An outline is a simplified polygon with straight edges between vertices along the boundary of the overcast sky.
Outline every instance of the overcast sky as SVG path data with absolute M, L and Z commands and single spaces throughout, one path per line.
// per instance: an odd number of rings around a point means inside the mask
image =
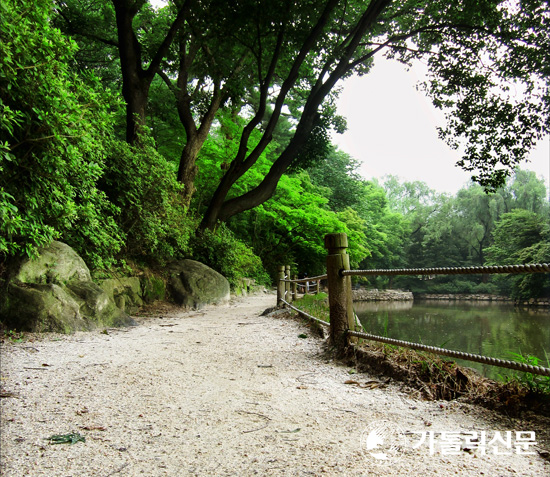
M 360 172 L 366 179 L 381 178 L 389 173 L 407 181 L 418 180 L 426 182 L 430 187 L 440 192 L 454 193 L 468 182 L 470 175 L 454 165 L 460 158 L 459 152 L 452 150 L 438 137 L 436 127 L 445 124 L 443 113 L 435 109 L 422 92 L 416 90 L 416 84 L 423 78 L 413 71 L 407 71 L 405 66 L 379 57 L 370 73 L 362 77 L 352 77 L 344 82 L 338 105 L 338 113 L 347 118 L 348 131 L 342 135 L 333 135 L 333 143 L 362 163 Z M 546 137 L 530 156 L 531 162 L 521 164 L 520 168 L 533 170 L 544 179 L 548 190 L 550 171 L 550 138 Z

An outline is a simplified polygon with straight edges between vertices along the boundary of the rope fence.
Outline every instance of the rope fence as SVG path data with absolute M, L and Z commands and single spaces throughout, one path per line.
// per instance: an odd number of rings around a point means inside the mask
M 459 274 L 463 275 L 470 274 L 501 274 L 540 273 L 546 273 L 550 272 L 550 264 L 543 263 L 543 264 L 512 265 L 496 266 L 470 267 L 438 268 L 395 269 L 351 270 L 341 270 L 342 276 L 380 276 L 384 275 L 388 276 L 403 275 L 455 275 Z
M 491 365 L 545 376 L 550 376 L 550 368 L 541 367 L 513 361 L 494 358 L 458 351 L 452 350 L 405 341 L 349 330 L 348 335 L 370 340 L 413 349 L 422 351 L 426 351 L 434 354 Z
M 351 276 L 414 275 L 499 274 L 550 273 L 550 263 L 534 264 L 472 267 L 430 268 L 394 269 L 350 270 L 349 257 L 346 251 L 348 244 L 346 234 L 328 234 L 325 238 L 325 246 L 328 250 L 327 259 L 327 274 L 309 278 L 297 279 L 290 279 L 290 266 L 280 266 L 277 299 L 278 306 L 286 305 L 306 317 L 324 326 L 330 327 L 329 339 L 332 346 L 342 350 L 351 345 L 350 337 L 360 338 L 432 353 L 453 358 L 466 360 L 544 376 L 550 376 L 550 368 L 452 350 L 355 331 L 356 324 L 351 291 Z M 316 281 L 318 292 L 320 280 L 328 280 L 328 290 L 330 319 L 329 324 L 297 308 L 290 303 L 296 296 L 296 284 Z M 288 294 L 292 285 L 292 295 Z

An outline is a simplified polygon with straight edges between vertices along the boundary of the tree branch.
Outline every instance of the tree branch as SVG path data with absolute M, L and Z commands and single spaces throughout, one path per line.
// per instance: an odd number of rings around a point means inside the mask
M 193 0 L 186 0 L 185 2 L 179 11 L 176 17 L 164 39 L 153 58 L 146 72 L 147 75 L 153 77 L 158 72 L 161 62 L 168 52 L 177 32 L 185 21 L 190 9 Z

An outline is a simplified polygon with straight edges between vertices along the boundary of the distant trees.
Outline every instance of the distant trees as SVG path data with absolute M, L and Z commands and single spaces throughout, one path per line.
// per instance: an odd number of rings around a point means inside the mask
M 392 176 L 384 183 L 393 208 L 402 211 L 407 222 L 412 225 L 410 236 L 403 242 L 406 260 L 403 265 L 410 267 L 445 267 L 499 264 L 546 263 L 549 259 L 550 238 L 548 234 L 548 225 L 550 221 L 550 205 L 546 200 L 546 189 L 543 181 L 537 178 L 534 172 L 518 170 L 507 183 L 493 193 L 487 194 L 480 185 L 472 184 L 462 189 L 453 197 L 437 194 L 418 183 L 400 183 Z M 499 292 L 517 297 L 543 296 L 550 284 L 550 279 L 544 274 L 505 278 L 472 276 L 452 277 L 441 276 L 429 281 L 423 281 L 413 278 L 398 278 L 398 282 L 417 291 L 448 292 Z
M 523 209 L 516 209 L 511 212 L 505 213 L 498 222 L 493 233 L 493 244 L 486 249 L 489 264 L 515 263 L 519 264 L 528 263 L 550 263 L 550 226 L 549 215 L 541 216 L 532 211 Z M 550 280 L 546 274 L 528 274 L 524 275 L 511 275 L 505 278 L 500 278 L 498 282 L 502 288 L 515 298 L 526 299 L 539 296 L 550 296 Z

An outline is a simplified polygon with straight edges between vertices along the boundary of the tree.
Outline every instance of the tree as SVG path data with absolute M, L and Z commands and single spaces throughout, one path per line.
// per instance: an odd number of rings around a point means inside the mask
M 457 218 L 454 225 L 455 233 L 455 240 L 463 243 L 466 247 L 466 254 L 465 261 L 482 267 L 485 263 L 484 249 L 489 246 L 492 241 L 492 233 L 496 223 L 505 211 L 504 199 L 500 193 L 486 193 L 479 184 L 470 183 L 468 187 L 460 190 L 457 194 L 455 201 Z
M 313 183 L 322 187 L 328 187 L 331 192 L 329 199 L 329 207 L 335 211 L 342 211 L 349 207 L 356 209 L 365 206 L 365 180 L 361 178 L 357 171 L 359 163 L 348 154 L 341 151 L 333 147 L 325 159 L 316 162 L 313 166 L 307 168 L 307 171 Z
M 509 212 L 516 208 L 527 210 L 539 214 L 548 214 L 550 206 L 546 198 L 546 188 L 544 180 L 537 178 L 535 171 L 529 171 L 516 168 L 511 179 L 506 184 L 503 188 L 498 191 L 503 197 L 506 205 L 506 212 Z
M 122 81 L 122 94 L 126 103 L 126 139 L 130 144 L 137 140 L 139 130 L 145 126 L 146 114 L 150 85 L 158 73 L 174 39 L 189 13 L 191 1 L 187 0 L 177 8 L 175 17 L 163 35 L 158 36 L 158 31 L 156 31 L 155 41 L 148 44 L 146 49 L 132 26 L 137 15 L 144 7 L 150 19 L 156 18 L 149 4 L 144 0 L 111 0 L 115 15 L 112 15 L 110 6 L 98 4 L 90 0 L 74 1 L 69 0 L 58 4 L 58 10 L 65 23 L 65 29 L 76 36 L 89 38 L 104 45 L 115 47 L 119 56 Z M 105 26 L 111 26 L 114 21 L 117 34 L 116 39 L 98 34 L 97 18 Z M 165 17 L 154 26 L 161 26 Z M 149 59 L 148 66 L 143 64 Z M 107 33 L 111 30 L 107 29 L 103 33 Z
M 540 263 L 550 263 L 550 227 L 546 219 L 528 210 L 517 209 L 502 216 L 493 233 L 494 244 L 486 249 L 489 265 Z M 513 298 L 528 299 L 532 297 L 547 296 L 550 292 L 550 279 L 547 274 L 529 274 L 525 275 L 511 275 L 505 280 L 511 284 L 511 291 Z

